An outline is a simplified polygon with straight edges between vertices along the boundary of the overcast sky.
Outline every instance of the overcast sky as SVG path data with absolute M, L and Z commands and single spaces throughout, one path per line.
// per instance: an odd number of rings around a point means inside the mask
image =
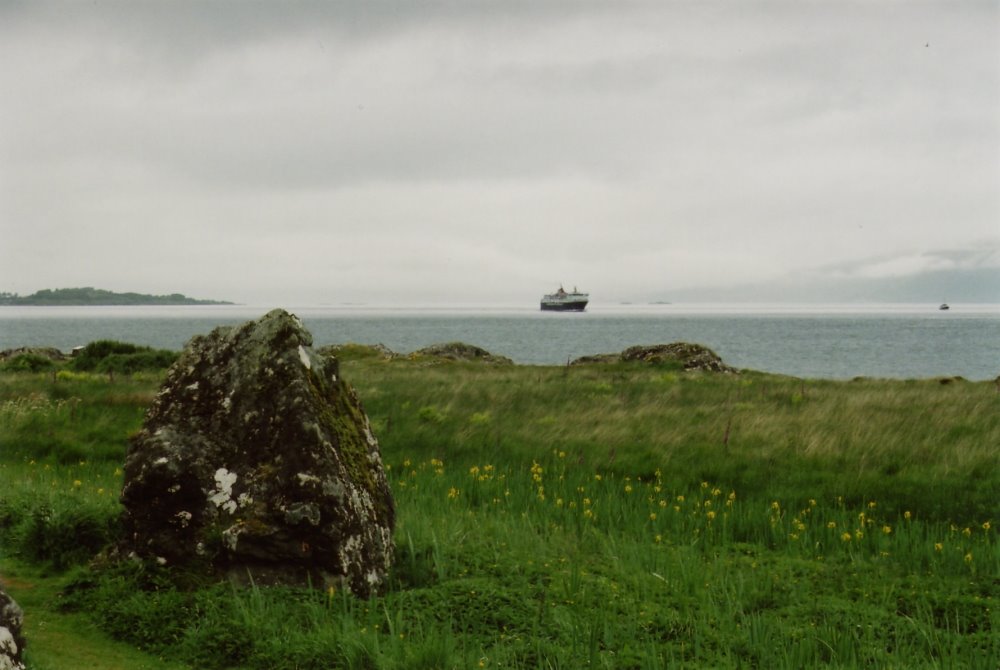
M 40 289 L 78 286 L 276 304 L 359 302 L 534 301 L 560 284 L 590 291 L 593 300 L 670 299 L 673 291 L 822 276 L 871 277 L 1000 265 L 1000 2 L 668 2 L 223 2 L 0 2 L 0 290 L 28 294 Z

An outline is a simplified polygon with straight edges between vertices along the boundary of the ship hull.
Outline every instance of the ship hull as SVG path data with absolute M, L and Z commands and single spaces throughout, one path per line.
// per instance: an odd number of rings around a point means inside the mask
M 547 302 L 543 301 L 540 306 L 542 311 L 563 311 L 580 312 L 584 311 L 589 301 L 585 301 Z

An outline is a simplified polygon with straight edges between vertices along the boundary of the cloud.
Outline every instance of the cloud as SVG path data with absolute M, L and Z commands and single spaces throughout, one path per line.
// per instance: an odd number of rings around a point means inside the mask
M 576 281 L 624 295 L 657 283 L 669 287 L 745 283 L 818 269 L 881 276 L 961 262 L 913 250 L 963 248 L 997 231 L 1000 171 L 1000 66 L 995 57 L 996 4 L 920 4 L 491 2 L 393 3 L 154 2 L 0 4 L 0 149 L 0 223 L 6 244 L 0 251 L 0 289 L 27 292 L 77 278 L 85 286 L 115 280 L 115 289 L 172 292 L 180 276 L 205 283 L 196 295 L 230 292 L 236 274 L 248 293 L 300 292 L 312 282 L 344 281 L 358 292 L 405 285 L 412 294 L 442 295 L 449 287 L 487 283 L 495 296 L 531 292 L 541 282 Z M 122 238 L 161 256 L 152 264 L 115 259 Z

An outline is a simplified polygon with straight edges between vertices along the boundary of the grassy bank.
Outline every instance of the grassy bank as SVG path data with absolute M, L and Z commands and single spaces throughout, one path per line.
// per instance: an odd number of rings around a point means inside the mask
M 118 494 L 125 444 L 157 388 L 158 375 L 0 374 L 0 472 L 7 484 L 0 493 L 0 576 L 7 565 L 35 565 L 34 582 L 62 590 L 61 608 L 137 648 L 199 668 L 358 668 L 979 667 L 1000 665 L 1000 546 L 995 525 L 1000 522 L 1000 394 L 993 383 L 867 380 L 844 382 L 801 380 L 756 373 L 708 375 L 661 366 L 611 364 L 565 367 L 504 366 L 367 356 L 342 361 L 341 373 L 357 387 L 382 445 L 399 513 L 396 564 L 388 593 L 363 602 L 344 593 L 192 583 L 178 574 L 133 566 L 93 572 L 81 566 L 117 533 Z

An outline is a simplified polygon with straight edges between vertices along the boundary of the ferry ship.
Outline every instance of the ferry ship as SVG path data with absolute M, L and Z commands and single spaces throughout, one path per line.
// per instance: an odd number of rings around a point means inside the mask
M 561 285 L 556 293 L 543 295 L 540 305 L 542 311 L 573 311 L 580 312 L 584 311 L 589 301 L 589 294 L 585 293 L 579 293 L 575 286 L 572 292 L 566 292 Z

